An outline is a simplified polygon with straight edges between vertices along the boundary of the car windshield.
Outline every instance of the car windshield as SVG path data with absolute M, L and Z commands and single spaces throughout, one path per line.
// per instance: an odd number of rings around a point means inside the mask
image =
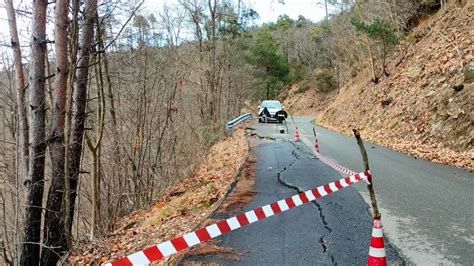
M 281 109 L 281 106 L 279 102 L 263 102 L 261 106 L 263 108 L 265 107 L 269 109 Z

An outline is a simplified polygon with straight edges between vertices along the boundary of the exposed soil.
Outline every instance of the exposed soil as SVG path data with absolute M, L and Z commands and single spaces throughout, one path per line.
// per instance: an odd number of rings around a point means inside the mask
M 324 93 L 317 91 L 317 88 L 312 86 L 313 83 L 308 84 L 304 81 L 293 84 L 287 93 L 288 94 L 283 102 L 283 106 L 289 111 L 290 115 L 313 115 L 318 114 L 324 111 L 329 104 L 334 100 L 337 95 L 337 91 L 333 91 L 326 93 Z M 301 88 L 306 87 L 304 86 L 308 86 L 304 93 L 301 93 Z
M 242 212 L 242 208 L 250 203 L 256 194 L 254 190 L 255 179 L 256 157 L 252 152 L 251 147 L 250 150 L 249 155 L 243 166 L 243 169 L 235 186 L 229 194 L 223 201 L 216 213 L 226 217 L 230 217 Z M 212 254 L 221 256 L 229 260 L 238 260 L 240 254 L 237 253 L 234 249 L 226 247 L 220 247 L 215 245 L 216 240 L 215 240 L 192 247 L 189 251 L 183 253 L 178 260 L 184 257 L 195 256 L 204 256 Z M 181 264 L 188 265 L 209 265 L 207 264 L 201 264 L 185 259 L 179 263 Z M 208 224 L 213 222 L 210 218 L 205 222 Z M 252 140 L 249 141 L 252 147 Z
M 198 249 L 193 249 L 187 253 L 188 255 L 193 256 L 201 256 L 218 255 L 228 260 L 238 260 L 239 256 L 239 255 L 234 249 L 227 247 L 223 247 L 217 246 L 215 242 L 217 242 L 215 239 L 214 241 L 206 242 L 200 245 Z M 212 263 L 203 263 L 191 261 L 185 261 L 184 260 L 183 265 L 218 265 L 220 264 Z
M 241 208 L 245 206 L 250 203 L 253 198 L 257 193 L 253 189 L 255 182 L 255 178 L 256 156 L 252 153 L 250 153 L 249 157 L 245 163 L 242 174 L 238 177 L 238 182 L 233 190 L 229 195 L 223 202 L 221 206 L 218 211 L 219 214 L 225 214 L 228 216 L 235 214 L 235 211 L 241 211 Z

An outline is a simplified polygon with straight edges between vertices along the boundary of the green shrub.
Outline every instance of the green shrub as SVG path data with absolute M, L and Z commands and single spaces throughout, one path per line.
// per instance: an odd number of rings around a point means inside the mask
M 328 70 L 324 70 L 319 73 L 318 73 L 316 77 L 318 90 L 321 92 L 328 92 L 332 90 L 337 88 L 337 83 L 332 71 Z
M 305 80 L 303 81 L 302 81 L 298 87 L 297 91 L 295 92 L 298 93 L 303 93 L 307 91 L 311 87 L 309 83 L 309 81 Z

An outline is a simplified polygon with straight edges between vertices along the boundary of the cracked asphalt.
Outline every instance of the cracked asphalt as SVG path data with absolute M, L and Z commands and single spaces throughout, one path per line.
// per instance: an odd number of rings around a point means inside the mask
M 451 265 L 455 264 L 474 265 L 474 174 L 466 170 L 424 160 L 389 149 L 369 142 L 365 142 L 370 164 L 371 171 L 374 175 L 374 184 L 380 209 L 381 209 L 385 235 L 398 247 L 410 263 L 425 265 Z M 356 171 L 362 171 L 361 156 L 354 137 L 346 136 L 330 130 L 316 126 L 321 153 L 327 157 L 334 159 L 343 165 Z M 275 129 L 275 125 L 267 125 L 257 129 L 267 136 L 293 139 L 294 129 L 298 126 L 303 143 L 310 147 L 313 139 L 312 124 L 313 117 L 295 117 L 289 120 L 289 134 L 278 134 Z M 368 203 L 369 198 L 365 184 L 360 183 L 353 186 Z M 363 139 L 365 134 L 361 131 Z
M 218 242 L 218 246 L 233 248 L 238 255 L 238 259 L 226 257 L 219 254 L 203 256 L 186 256 L 183 261 L 192 261 L 202 263 L 215 263 L 227 265 L 350 265 L 366 263 L 372 226 L 371 218 L 368 205 L 354 188 L 350 187 L 340 191 L 250 225 L 220 237 Z M 257 157 L 255 190 L 257 194 L 250 203 L 240 211 L 244 212 L 341 178 L 337 172 L 311 156 L 311 151 L 303 144 L 281 139 L 272 140 L 261 139 L 256 141 L 253 151 Z M 396 264 L 405 264 L 405 260 L 390 243 L 386 241 L 386 250 L 389 263 Z M 221 219 L 230 216 L 215 214 L 212 218 Z

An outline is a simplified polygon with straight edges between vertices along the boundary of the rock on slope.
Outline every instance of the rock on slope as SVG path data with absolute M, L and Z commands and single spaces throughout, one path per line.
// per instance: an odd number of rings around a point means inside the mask
M 362 129 L 363 136 L 377 143 L 430 160 L 474 170 L 474 134 L 473 129 L 474 119 L 473 104 L 474 84 L 467 78 L 466 68 L 471 67 L 474 61 L 474 1 L 468 1 L 463 7 L 452 5 L 440 10 L 430 18 L 422 22 L 409 36 L 416 42 L 404 50 L 405 56 L 400 64 L 401 53 L 395 53 L 391 58 L 389 64 L 390 76 L 382 78 L 378 84 L 371 83 L 365 75 L 360 75 L 348 86 L 342 89 L 340 93 L 322 113 L 318 120 L 321 125 L 349 134 L 352 126 Z

